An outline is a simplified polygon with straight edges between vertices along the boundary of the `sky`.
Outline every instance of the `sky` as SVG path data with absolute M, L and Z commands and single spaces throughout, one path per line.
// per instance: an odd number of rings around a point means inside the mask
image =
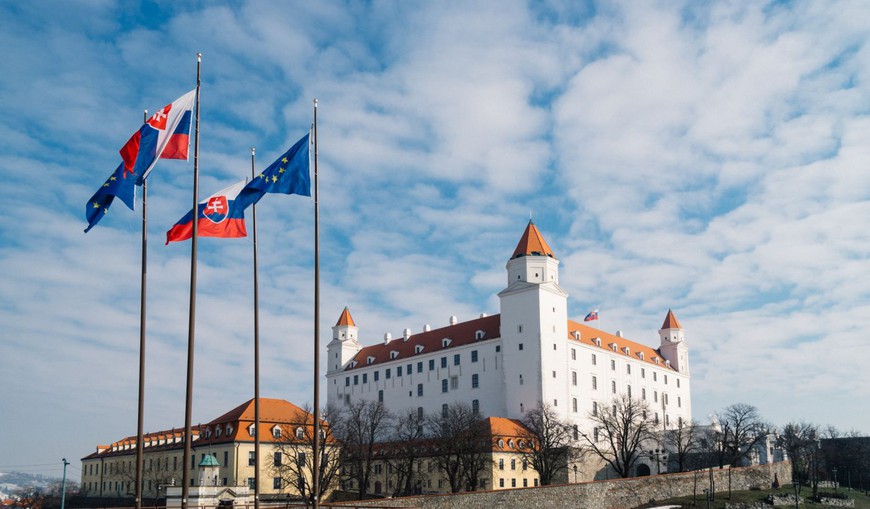
M 37 1 L 0 3 L 0 198 L 5 212 L 0 217 L 0 469 L 60 475 L 62 457 L 71 461 L 69 476 L 79 478 L 80 460 L 101 445 L 135 434 L 138 378 L 141 203 L 134 213 L 118 201 L 98 226 L 85 235 L 84 204 L 120 162 L 119 149 L 141 124 L 143 109 L 154 111 L 195 87 L 196 53 L 201 51 L 200 194 L 203 198 L 251 174 L 250 148 L 256 147 L 256 168 L 263 169 L 310 129 L 317 98 L 322 354 L 344 305 L 349 307 L 366 345 L 422 328 L 499 312 L 497 293 L 507 285 L 505 265 L 531 216 L 560 261 L 560 284 L 569 294 L 569 318 L 577 320 L 599 307 L 601 328 L 654 347 L 667 309 L 675 310 L 690 349 L 693 415 L 700 422 L 732 403 L 749 403 L 774 425 L 800 420 L 870 433 L 867 332 L 870 328 L 870 43 L 870 3 L 857 1 L 723 2 L 438 1 L 206 2 Z M 268 195 L 257 205 L 260 303 L 261 395 L 303 404 L 313 401 L 314 201 L 309 197 Z M 160 160 L 149 178 L 145 431 L 183 427 L 188 326 L 190 243 L 162 244 L 166 230 L 191 207 L 192 161 Z M 199 241 L 193 424 L 209 421 L 253 396 L 252 242 L 249 238 Z

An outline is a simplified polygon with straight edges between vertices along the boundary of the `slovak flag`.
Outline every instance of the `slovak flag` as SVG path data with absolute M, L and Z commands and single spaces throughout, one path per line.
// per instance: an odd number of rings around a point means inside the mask
M 599 318 L 599 310 L 596 308 L 587 314 L 584 319 L 584 322 L 592 321 L 600 319 Z
M 247 236 L 244 214 L 245 206 L 241 200 L 235 200 L 247 183 L 243 180 L 214 194 L 199 204 L 198 209 L 198 236 L 205 237 L 239 238 Z M 183 241 L 191 238 L 193 229 L 193 215 L 191 210 L 173 226 L 167 233 L 166 245 L 172 242 Z
M 159 110 L 146 121 L 142 126 L 126 143 L 119 151 L 123 161 L 125 177 L 129 173 L 137 176 L 137 184 L 141 185 L 153 167 L 158 158 L 171 159 L 188 159 L 190 130 L 191 126 L 192 113 L 196 97 L 196 90 L 194 89 Z

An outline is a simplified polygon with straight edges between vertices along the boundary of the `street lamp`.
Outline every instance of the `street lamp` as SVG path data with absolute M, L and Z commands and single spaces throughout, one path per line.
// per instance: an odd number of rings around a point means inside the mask
M 835 466 L 832 470 L 834 478 L 834 489 L 835 493 L 837 492 L 837 488 L 838 484 L 837 479 L 837 469 Z
M 799 500 L 800 481 L 798 480 L 793 480 L 793 484 L 795 493 L 795 509 L 799 509 Z

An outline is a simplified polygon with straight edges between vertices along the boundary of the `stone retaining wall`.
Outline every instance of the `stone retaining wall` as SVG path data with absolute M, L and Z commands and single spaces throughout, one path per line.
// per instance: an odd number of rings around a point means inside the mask
M 345 505 L 353 507 L 418 507 L 422 509 L 450 509 L 458 507 L 473 509 L 509 508 L 538 509 L 560 508 L 567 509 L 624 509 L 636 507 L 646 503 L 682 496 L 691 496 L 696 486 L 699 498 L 703 498 L 703 489 L 708 487 L 709 471 L 657 475 L 648 477 L 505 490 L 471 492 L 448 495 L 432 495 L 352 502 Z M 731 489 L 736 491 L 771 487 L 776 475 L 781 485 L 791 484 L 791 465 L 787 461 L 772 464 L 712 471 L 717 493 L 727 492 L 730 472 Z

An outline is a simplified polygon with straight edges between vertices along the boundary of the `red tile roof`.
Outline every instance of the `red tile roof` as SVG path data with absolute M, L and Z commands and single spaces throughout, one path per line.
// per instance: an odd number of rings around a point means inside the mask
M 406 342 L 402 336 L 392 340 L 387 344 L 382 343 L 366 347 L 359 351 L 354 358 L 360 368 L 369 365 L 368 358 L 373 357 L 371 364 L 377 364 L 394 360 L 408 360 L 417 355 L 416 346 L 423 346 L 422 355 L 445 349 L 441 341 L 446 338 L 451 340 L 446 349 L 500 337 L 500 315 L 492 315 L 437 329 L 412 335 Z M 483 331 L 483 339 L 476 339 L 477 331 Z M 395 359 L 391 359 L 390 354 L 393 350 L 398 353 Z M 351 363 L 346 370 L 354 369 Z
M 345 307 L 338 320 L 335 326 L 356 326 L 351 316 L 347 307 Z
M 661 329 L 683 329 L 672 311 L 669 309 L 668 313 L 662 326 Z
M 665 369 L 672 369 L 665 364 L 665 360 L 658 351 L 650 347 L 588 326 L 580 323 L 568 320 L 568 339 L 574 341 L 588 345 L 597 346 L 594 338 L 600 338 L 600 348 L 613 352 L 611 345 L 616 344 L 616 353 L 630 357 L 634 360 L 640 360 L 640 354 L 643 354 L 642 362 L 649 363 Z M 579 331 L 580 339 L 576 339 L 574 333 Z M 629 348 L 629 355 L 625 354 L 624 348 Z M 659 364 L 654 363 L 656 358 L 660 359 Z
M 555 259 L 555 256 L 541 234 L 531 220 L 517 245 L 511 259 L 520 257 L 533 255 L 540 256 L 547 256 Z

